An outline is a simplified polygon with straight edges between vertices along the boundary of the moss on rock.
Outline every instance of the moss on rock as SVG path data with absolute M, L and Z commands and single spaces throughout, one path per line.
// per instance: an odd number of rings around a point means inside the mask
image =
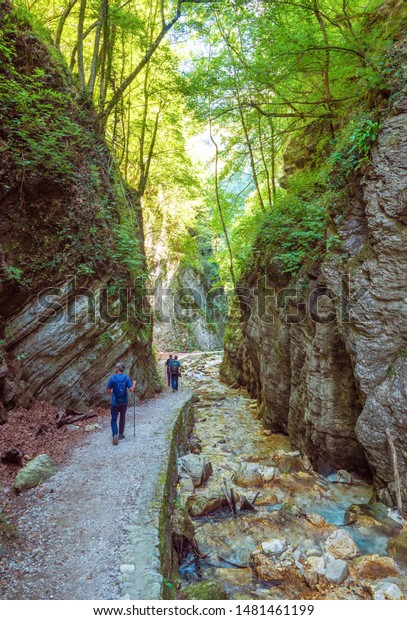
M 34 487 L 43 482 L 53 475 L 56 471 L 55 466 L 51 458 L 45 454 L 41 454 L 31 461 L 28 462 L 26 466 L 19 471 L 16 477 L 14 485 L 17 491 L 22 491 Z
M 179 598 L 186 600 L 228 600 L 228 595 L 226 590 L 221 583 L 214 581 L 204 581 L 188 586 L 181 591 Z

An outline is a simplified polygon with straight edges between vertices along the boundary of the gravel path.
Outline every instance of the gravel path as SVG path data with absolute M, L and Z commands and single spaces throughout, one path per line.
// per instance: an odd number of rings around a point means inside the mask
M 166 447 L 169 428 L 173 425 L 175 413 L 190 397 L 188 390 L 175 394 L 166 392 L 152 400 L 137 406 L 136 438 L 133 437 L 132 409 L 129 410 L 126 437 L 117 447 L 112 445 L 109 425 L 106 420 L 103 430 L 95 432 L 81 445 L 73 449 L 68 461 L 55 475 L 40 487 L 30 490 L 15 499 L 14 513 L 21 539 L 0 566 L 0 598 L 8 599 L 120 599 L 120 566 L 123 562 L 122 549 L 126 547 L 129 521 L 143 523 L 143 506 L 137 504 L 140 487 L 155 486 L 160 468 L 160 456 Z

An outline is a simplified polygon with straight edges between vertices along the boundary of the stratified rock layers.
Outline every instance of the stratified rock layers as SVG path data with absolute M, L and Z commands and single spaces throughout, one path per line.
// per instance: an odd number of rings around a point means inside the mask
M 6 412 L 19 404 L 26 406 L 38 399 L 62 406 L 80 408 L 107 400 L 106 384 L 116 362 L 121 359 L 126 365 L 126 371 L 138 380 L 139 396 L 152 395 L 157 379 L 152 353 L 152 331 L 147 319 L 142 316 L 142 290 L 138 282 L 147 274 L 143 254 L 143 234 L 137 199 L 124 184 L 113 164 L 95 116 L 80 94 L 59 52 L 49 40 L 18 12 L 13 12 L 8 2 L 1 1 L 0 28 L 5 39 L 0 64 L 8 82 L 7 99 L 0 112 L 0 138 L 2 154 L 0 170 L 0 423 L 6 422 Z M 25 115 L 24 96 L 30 103 L 30 123 Z
M 389 440 L 389 433 L 394 445 L 403 503 L 407 504 L 407 244 L 407 158 L 406 111 L 401 104 L 383 124 L 371 156 L 371 164 L 362 181 L 355 176 L 347 187 L 346 212 L 334 220 L 333 226 L 342 243 L 342 254 L 331 253 L 309 276 L 296 283 L 287 293 L 288 297 L 296 296 L 297 303 L 281 303 L 289 283 L 271 265 L 267 275 L 269 291 L 257 283 L 264 273 L 256 273 L 243 285 L 248 288 L 247 297 L 240 301 L 250 307 L 250 316 L 244 325 L 229 327 L 221 373 L 224 382 L 244 384 L 259 401 L 261 414 L 267 426 L 289 434 L 293 444 L 310 457 L 314 465 L 322 471 L 341 468 L 359 471 L 371 470 L 378 498 L 394 507 L 397 502 L 394 461 Z

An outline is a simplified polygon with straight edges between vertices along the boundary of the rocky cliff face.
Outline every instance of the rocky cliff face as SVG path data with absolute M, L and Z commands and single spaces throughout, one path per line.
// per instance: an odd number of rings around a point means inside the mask
M 212 295 L 209 284 L 204 274 L 191 267 L 181 267 L 176 267 L 172 273 L 167 271 L 166 275 L 157 279 L 155 283 L 155 306 L 156 310 L 154 328 L 154 342 L 157 348 L 162 351 L 198 349 L 204 351 L 218 350 L 222 349 L 223 339 L 223 324 L 220 317 L 221 309 L 216 306 L 216 296 Z
M 249 289 L 240 304 L 250 310 L 250 318 L 240 326 L 229 328 L 221 375 L 225 382 L 246 385 L 259 402 L 262 416 L 267 426 L 289 434 L 294 444 L 311 458 L 313 465 L 324 471 L 344 468 L 361 472 L 371 471 L 378 497 L 390 505 L 396 505 L 395 475 L 388 435 L 392 437 L 397 457 L 403 503 L 407 506 L 407 191 L 407 103 L 404 99 L 384 122 L 371 155 L 371 164 L 363 178 L 353 177 L 346 189 L 346 214 L 333 218 L 332 227 L 343 243 L 341 254 L 332 252 L 304 278 L 290 283 L 270 265 L 268 273 L 254 273 L 243 285 Z M 257 278 L 268 276 L 270 291 L 257 287 Z M 283 304 L 286 295 L 297 300 Z M 268 311 L 268 318 L 262 311 L 265 304 Z
M 28 21 L 5 2 L 0 2 L 1 31 L 0 62 L 4 78 L 1 82 L 0 179 L 0 248 L 1 270 L 0 293 L 1 335 L 0 394 L 1 401 L 0 422 L 5 420 L 5 411 L 20 403 L 28 406 L 35 398 L 75 408 L 106 400 L 105 384 L 115 362 L 123 359 L 129 372 L 138 378 L 140 396 L 152 393 L 155 382 L 155 371 L 151 353 L 151 328 L 141 317 L 141 299 L 133 280 L 144 272 L 140 246 L 141 232 L 136 216 L 129 222 L 129 199 L 96 124 L 93 114 L 81 99 L 57 50 Z M 117 320 L 120 291 L 128 292 L 130 310 Z

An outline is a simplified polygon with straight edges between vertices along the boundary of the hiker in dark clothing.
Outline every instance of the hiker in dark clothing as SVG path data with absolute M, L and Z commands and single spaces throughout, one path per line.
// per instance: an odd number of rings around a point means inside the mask
M 181 369 L 180 371 L 181 365 L 176 354 L 175 355 L 170 367 L 171 371 L 171 379 L 172 391 L 174 392 L 178 391 L 178 381 L 181 374 Z
M 113 439 L 113 445 L 118 445 L 118 440 L 124 439 L 125 419 L 128 401 L 128 391 L 134 392 L 136 387 L 137 381 L 132 382 L 129 376 L 123 373 L 125 368 L 124 363 L 117 363 L 115 367 L 115 374 L 111 376 L 108 382 L 107 387 L 108 392 L 111 394 L 111 424 Z M 119 429 L 117 425 L 117 419 L 120 414 Z
M 171 364 L 173 360 L 173 355 L 171 354 L 169 354 L 169 356 L 165 363 L 167 375 L 168 387 L 170 387 L 171 383 Z

